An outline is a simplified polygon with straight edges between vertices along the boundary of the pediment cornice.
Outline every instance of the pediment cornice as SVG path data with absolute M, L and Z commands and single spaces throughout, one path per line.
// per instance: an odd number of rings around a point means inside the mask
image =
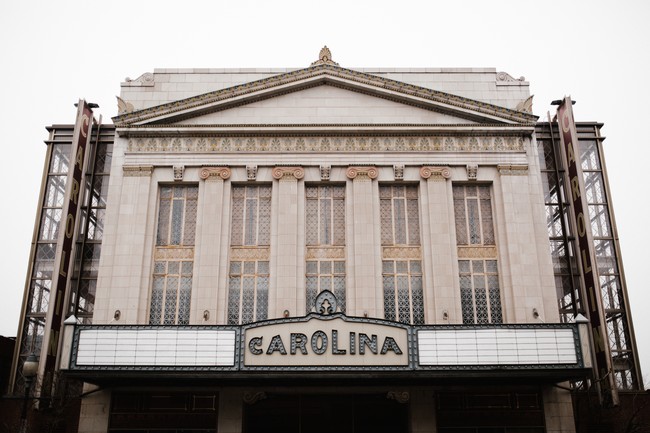
M 331 64 L 321 64 L 302 69 L 172 102 L 120 115 L 113 118 L 113 122 L 119 127 L 171 124 L 186 119 L 230 108 L 321 85 L 331 85 L 366 94 L 453 115 L 482 123 L 528 125 L 535 123 L 538 116 L 467 98 L 390 79 L 348 69 Z

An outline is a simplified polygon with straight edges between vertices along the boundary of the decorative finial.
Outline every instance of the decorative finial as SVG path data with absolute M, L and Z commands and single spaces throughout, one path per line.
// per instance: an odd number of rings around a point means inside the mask
M 319 59 L 311 64 L 311 66 L 314 66 L 326 64 L 338 66 L 338 63 L 334 62 L 332 59 L 332 55 L 330 49 L 326 46 L 324 46 L 320 51 L 319 55 Z

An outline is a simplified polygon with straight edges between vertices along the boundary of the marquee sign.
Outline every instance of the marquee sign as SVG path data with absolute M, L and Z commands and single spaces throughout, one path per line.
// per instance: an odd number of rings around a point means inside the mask
M 338 313 L 330 316 L 319 316 L 315 314 L 290 321 L 273 321 L 257 323 L 243 330 L 242 344 L 243 368 L 254 367 L 291 367 L 296 368 L 325 367 L 409 367 L 408 328 L 395 323 L 379 321 L 370 322 L 346 317 Z

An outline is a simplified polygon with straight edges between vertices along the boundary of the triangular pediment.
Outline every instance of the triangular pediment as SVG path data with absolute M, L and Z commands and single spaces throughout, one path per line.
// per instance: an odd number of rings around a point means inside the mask
M 161 126 L 198 127 L 228 125 L 399 125 L 473 125 L 477 124 L 510 126 L 529 125 L 536 121 L 537 116 L 454 95 L 330 65 L 320 65 L 280 75 L 117 116 L 113 120 L 118 127 L 156 127 Z

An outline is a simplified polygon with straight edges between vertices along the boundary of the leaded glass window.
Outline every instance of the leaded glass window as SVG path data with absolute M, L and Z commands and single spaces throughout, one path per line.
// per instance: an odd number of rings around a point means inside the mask
M 193 277 L 193 259 L 196 225 L 198 186 L 175 185 L 161 187 L 160 194 L 157 235 L 150 310 L 149 318 L 150 324 L 183 325 L 189 324 L 191 293 Z
M 489 185 L 454 185 L 453 192 L 456 232 L 459 262 L 459 278 L 463 324 L 503 323 L 498 273 L 497 252 L 495 245 L 494 227 L 492 215 L 491 192 Z
M 382 268 L 384 316 L 387 320 L 395 320 L 403 323 L 424 324 L 424 309 L 423 284 L 420 237 L 418 189 L 417 185 L 379 185 L 382 253 Z
M 306 248 L 306 311 L 309 312 L 314 306 L 316 296 L 323 290 L 328 290 L 334 293 L 338 300 L 340 311 L 345 313 L 346 283 L 345 237 L 345 185 L 309 185 L 305 187 L 306 195 L 305 214 Z
M 271 185 L 234 185 L 232 191 L 231 231 L 227 320 L 229 324 L 242 324 L 267 319 L 268 315 L 269 267 L 270 251 Z

